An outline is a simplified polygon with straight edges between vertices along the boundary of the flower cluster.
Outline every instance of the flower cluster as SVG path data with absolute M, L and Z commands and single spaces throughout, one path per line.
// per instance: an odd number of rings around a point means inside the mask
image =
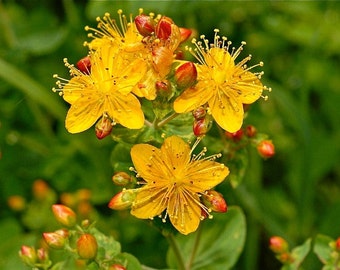
M 245 41 L 236 50 L 227 38 L 219 36 L 219 30 L 215 30 L 214 40 L 212 44 L 202 35 L 200 41 L 192 39 L 194 47 L 182 46 L 192 34 L 191 30 L 177 26 L 171 18 L 151 13 L 146 16 L 141 8 L 137 17 L 127 17 L 118 9 L 119 24 L 107 13 L 101 18 L 97 18 L 98 25 L 95 29 L 86 25 L 85 30 L 89 32 L 88 36 L 91 40 L 84 43 L 90 52 L 74 66 L 64 59 L 65 66 L 69 69 L 71 79 L 65 79 L 57 75 L 57 87 L 52 89 L 59 93 L 70 106 L 66 119 L 66 129 L 71 133 L 83 132 L 95 124 L 96 136 L 101 139 L 109 135 L 116 124 L 128 129 L 140 130 L 146 126 L 155 130 L 180 114 L 193 113 L 193 134 L 198 138 L 192 147 L 172 130 L 159 148 L 143 142 L 153 140 L 146 136 L 131 147 L 131 157 L 137 177 L 141 179 L 137 184 L 142 186 L 127 188 L 112 198 L 109 204 L 110 208 L 119 210 L 131 207 L 131 214 L 142 219 L 146 219 L 161 216 L 163 221 L 169 219 L 174 227 L 184 235 L 196 230 L 201 220 L 211 216 L 210 211 L 225 212 L 228 208 L 221 194 L 211 189 L 223 181 L 229 173 L 229 169 L 223 164 L 215 161 L 221 154 L 205 157 L 206 148 L 197 155 L 192 154 L 195 148 L 214 123 L 227 132 L 234 133 L 241 129 L 244 116 L 244 105 L 253 103 L 261 97 L 267 98 L 262 92 L 269 89 L 260 82 L 263 72 L 252 72 L 253 68 L 264 65 L 262 62 L 249 67 L 250 55 L 237 63 L 236 59 L 242 51 Z M 120 184 L 130 182 L 129 176 L 121 174 L 112 179 Z M 197 63 L 185 60 L 182 48 L 197 59 Z M 154 114 L 144 113 L 151 105 Z

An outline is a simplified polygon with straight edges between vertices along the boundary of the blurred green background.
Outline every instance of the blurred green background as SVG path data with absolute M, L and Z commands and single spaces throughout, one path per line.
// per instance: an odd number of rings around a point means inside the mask
M 222 190 L 229 205 L 239 205 L 244 209 L 247 220 L 247 240 L 245 248 L 235 269 L 247 270 L 262 269 L 279 269 L 279 265 L 268 248 L 268 238 L 273 235 L 283 236 L 294 246 L 319 233 L 326 234 L 334 238 L 340 236 L 340 7 L 339 1 L 145 1 L 26 0 L 1 0 L 0 5 L 0 219 L 0 269 L 25 269 L 16 255 L 22 244 L 33 245 L 39 241 L 41 232 L 55 229 L 56 225 L 51 216 L 49 205 L 43 206 L 32 192 L 32 185 L 38 178 L 46 181 L 50 188 L 49 204 L 66 197 L 65 193 L 77 201 L 80 189 L 90 190 L 89 204 L 82 210 L 98 221 L 98 227 L 105 233 L 114 235 L 122 244 L 122 249 L 135 255 L 142 263 L 158 268 L 165 268 L 166 241 L 146 223 L 131 217 L 128 212 L 113 212 L 105 206 L 118 189 L 111 182 L 114 163 L 112 156 L 113 142 L 107 138 L 98 142 L 92 129 L 77 135 L 68 134 L 64 127 L 67 106 L 59 96 L 51 91 L 56 81 L 51 77 L 55 73 L 68 78 L 68 72 L 61 61 L 66 56 L 72 64 L 76 62 L 88 52 L 81 44 L 88 39 L 84 30 L 85 25 L 96 26 L 95 18 L 109 11 L 115 18 L 117 9 L 122 8 L 125 14 L 138 14 L 138 8 L 143 7 L 146 13 L 153 12 L 170 16 L 178 26 L 197 29 L 197 33 L 212 37 L 214 28 L 219 28 L 221 35 L 227 36 L 236 47 L 243 40 L 247 42 L 243 55 L 252 54 L 254 64 L 260 61 L 265 62 L 263 82 L 273 89 L 267 102 L 261 100 L 253 106 L 246 122 L 254 125 L 262 132 L 269 134 L 276 147 L 276 155 L 271 159 L 263 161 L 251 150 L 249 166 L 242 184 L 235 189 L 225 184 Z M 7 202 L 17 194 L 27 202 L 23 211 L 14 211 Z M 304 265 L 305 269 L 321 269 L 317 259 L 311 253 Z

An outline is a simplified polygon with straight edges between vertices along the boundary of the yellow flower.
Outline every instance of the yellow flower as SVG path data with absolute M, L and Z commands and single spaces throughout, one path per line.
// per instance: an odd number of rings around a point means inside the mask
M 228 51 L 231 44 L 226 38 L 218 36 L 219 31 L 215 28 L 215 33 L 214 44 L 210 45 L 208 40 L 201 36 L 202 41 L 197 42 L 194 38 L 193 42 L 196 46 L 195 50 L 189 49 L 199 62 L 197 65 L 198 76 L 197 83 L 194 87 L 188 89 L 181 94 L 174 102 L 174 110 L 178 113 L 183 113 L 191 111 L 207 103 L 209 107 L 209 111 L 220 127 L 229 132 L 236 132 L 241 128 L 244 115 L 243 104 L 251 104 L 261 97 L 263 90 L 271 90 L 262 85 L 260 79 L 264 72 L 253 73 L 249 71 L 256 66 L 263 66 L 263 62 L 247 68 L 246 64 L 251 58 L 251 54 L 236 64 L 235 61 L 243 49 L 244 41 L 238 49 L 232 48 L 231 52 Z
M 53 75 L 60 80 L 56 83 L 60 89 L 54 89 L 54 91 L 59 91 L 63 97 L 71 106 L 66 117 L 66 128 L 71 133 L 76 133 L 81 132 L 89 128 L 102 116 L 110 117 L 114 124 L 118 123 L 130 129 L 140 129 L 144 124 L 144 115 L 139 101 L 131 92 L 133 88 L 139 81 L 143 77 L 146 70 L 146 66 L 143 60 L 137 59 L 131 62 L 124 59 L 123 53 L 117 54 L 113 53 L 114 48 L 110 47 L 102 48 L 90 53 L 91 70 L 89 74 L 83 73 L 65 60 L 65 65 L 70 69 L 71 79 L 69 80 L 58 77 L 58 75 Z
M 188 234 L 196 230 L 202 217 L 202 211 L 204 211 L 209 215 L 210 210 L 200 202 L 200 196 L 206 191 L 212 188 L 224 180 L 229 173 L 229 169 L 223 164 L 214 161 L 219 155 L 202 158 L 206 150 L 203 150 L 200 154 L 191 156 L 193 150 L 197 143 L 190 150 L 190 146 L 180 138 L 175 135 L 166 139 L 160 149 L 147 144 L 139 144 L 132 147 L 131 152 L 132 161 L 139 177 L 143 178 L 145 185 L 138 189 L 135 200 L 132 205 L 131 214 L 142 219 L 146 219 L 161 215 L 164 211 L 163 222 L 168 217 L 175 228 L 183 234 Z

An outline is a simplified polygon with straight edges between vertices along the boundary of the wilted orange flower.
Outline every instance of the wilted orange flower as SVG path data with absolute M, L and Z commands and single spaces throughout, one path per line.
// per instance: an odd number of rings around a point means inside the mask
M 139 177 L 143 178 L 145 185 L 137 190 L 137 195 L 132 205 L 131 214 L 142 219 L 146 219 L 161 215 L 164 211 L 163 222 L 168 217 L 175 228 L 183 234 L 189 234 L 197 229 L 202 216 L 202 209 L 209 215 L 210 210 L 200 202 L 200 195 L 209 190 L 224 180 L 229 173 L 229 169 L 224 165 L 214 160 L 221 155 L 216 155 L 204 158 L 205 150 L 196 156 L 191 154 L 198 141 L 191 150 L 190 145 L 177 136 L 171 136 L 165 140 L 160 149 L 148 144 L 138 144 L 133 146 L 131 150 L 131 155 L 133 163 Z
M 218 34 L 219 30 L 215 29 L 215 36 L 213 45 L 208 43 L 210 42 L 201 35 L 202 41 L 192 40 L 196 47 L 194 51 L 190 48 L 189 51 L 196 57 L 199 62 L 197 65 L 198 74 L 197 83 L 194 87 L 188 89 L 181 94 L 174 102 L 174 110 L 178 113 L 183 113 L 191 111 L 207 103 L 209 107 L 209 110 L 217 124 L 227 131 L 234 132 L 240 129 L 242 125 L 244 115 L 243 104 L 251 104 L 261 97 L 263 90 L 269 89 L 262 85 L 260 79 L 264 72 L 250 72 L 251 69 L 257 66 L 262 66 L 263 62 L 247 68 L 246 64 L 251 58 L 251 54 L 236 64 L 235 61 L 243 49 L 245 42 L 242 42 L 241 46 L 237 49 L 233 48 L 229 51 L 231 43 L 225 36 L 221 38 Z
M 133 88 L 143 76 L 146 70 L 146 66 L 143 60 L 137 58 L 133 61 L 127 61 L 122 53 L 114 54 L 114 48 L 110 47 L 106 47 L 90 52 L 91 70 L 89 74 L 80 71 L 72 65 L 68 63 L 67 59 L 64 60 L 66 66 L 70 69 L 71 79 L 69 80 L 58 77 L 58 75 L 53 75 L 60 80 L 56 83 L 60 89 L 54 89 L 54 91 L 59 91 L 63 97 L 71 106 L 66 117 L 66 128 L 71 133 L 76 133 L 81 132 L 89 128 L 102 116 L 112 118 L 113 124 L 118 123 L 130 129 L 140 129 L 144 124 L 144 115 L 139 101 L 131 92 Z

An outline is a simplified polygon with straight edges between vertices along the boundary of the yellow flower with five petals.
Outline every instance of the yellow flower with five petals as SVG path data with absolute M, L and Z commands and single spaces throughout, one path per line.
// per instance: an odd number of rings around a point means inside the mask
M 270 90 L 270 88 L 263 86 L 260 79 L 264 72 L 253 73 L 249 71 L 256 66 L 262 66 L 263 62 L 247 68 L 246 64 L 251 58 L 251 54 L 236 64 L 235 60 L 243 49 L 245 42 L 242 42 L 241 46 L 237 49 L 233 48 L 231 52 L 228 51 L 231 44 L 226 38 L 218 36 L 218 31 L 216 28 L 215 33 L 214 44 L 210 45 L 208 40 L 201 36 L 202 40 L 197 42 L 194 38 L 193 42 L 196 46 L 195 50 L 189 49 L 199 62 L 197 66 L 198 75 L 197 82 L 195 86 L 184 91 L 174 102 L 174 110 L 178 113 L 183 113 L 191 111 L 207 103 L 209 110 L 217 124 L 225 130 L 231 132 L 236 132 L 241 128 L 244 116 L 243 104 L 251 104 L 261 97 L 263 90 Z
M 131 157 L 138 176 L 142 178 L 145 183 L 145 185 L 137 189 L 137 194 L 131 209 L 131 214 L 139 218 L 144 219 L 152 218 L 160 215 L 165 212 L 163 218 L 164 222 L 168 216 L 172 224 L 177 230 L 183 234 L 189 234 L 197 229 L 202 218 L 202 211 L 209 215 L 210 210 L 200 202 L 200 197 L 205 191 L 209 190 L 224 180 L 229 173 L 229 169 L 223 164 L 214 161 L 219 155 L 203 158 L 205 150 L 196 156 L 192 154 L 194 147 L 191 150 L 190 145 L 177 136 L 171 136 L 165 140 L 160 149 L 148 144 L 138 144 L 133 146 L 131 150 Z
M 67 59 L 64 60 L 65 64 L 69 69 L 72 77 L 70 80 L 61 78 L 57 75 L 53 75 L 60 80 L 56 82 L 58 89 L 54 88 L 53 91 L 59 91 L 65 101 L 71 105 L 66 117 L 65 125 L 67 130 L 71 133 L 76 133 L 84 131 L 91 127 L 100 117 L 104 115 L 112 120 L 114 124 L 118 123 L 125 127 L 132 129 L 138 129 L 143 127 L 144 123 L 144 115 L 139 100 L 131 92 L 133 88 L 140 80 L 144 75 L 146 71 L 146 66 L 143 60 L 137 59 L 131 62 L 125 59 L 122 53 L 118 54 L 113 54 L 114 47 L 106 47 L 90 52 L 91 71 L 87 73 L 82 72 L 72 65 L 68 63 Z

